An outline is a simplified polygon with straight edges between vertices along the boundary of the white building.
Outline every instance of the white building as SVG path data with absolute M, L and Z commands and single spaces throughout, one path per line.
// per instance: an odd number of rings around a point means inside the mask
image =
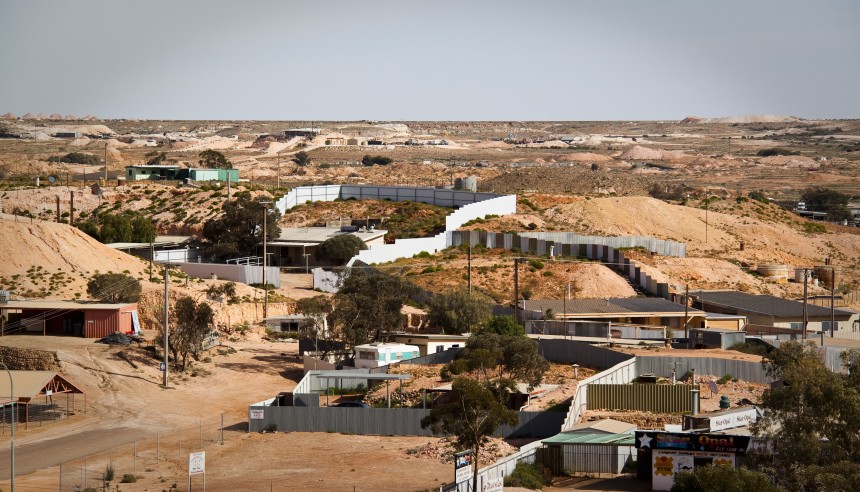
M 355 346 L 355 366 L 358 368 L 374 368 L 379 367 L 404 360 L 415 358 L 419 356 L 419 347 L 400 343 L 372 343 L 368 344 Z

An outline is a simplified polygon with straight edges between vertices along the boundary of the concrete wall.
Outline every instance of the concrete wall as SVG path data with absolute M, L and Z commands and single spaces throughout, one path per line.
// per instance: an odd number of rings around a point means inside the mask
M 760 362 L 703 357 L 640 356 L 636 356 L 639 374 L 653 373 L 658 376 L 671 377 L 672 373 L 672 364 L 677 362 L 677 373 L 678 377 L 691 369 L 695 369 L 696 375 L 707 375 L 721 377 L 727 374 L 744 381 L 766 384 L 774 381 L 767 376 Z
M 197 278 L 211 278 L 214 273 L 218 279 L 225 280 L 229 280 L 246 284 L 263 284 L 263 266 L 202 263 L 183 263 L 179 265 L 181 270 L 188 275 Z M 267 267 L 267 282 L 276 287 L 280 287 L 280 272 L 278 267 Z

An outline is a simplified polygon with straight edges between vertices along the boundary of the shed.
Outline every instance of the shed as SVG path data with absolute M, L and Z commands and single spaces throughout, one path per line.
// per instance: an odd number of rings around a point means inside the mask
M 89 338 L 100 338 L 118 332 L 129 334 L 141 332 L 136 303 L 94 303 L 67 301 L 19 300 L 0 303 L 0 336 L 15 333 L 35 333 L 45 335 L 68 335 Z
M 425 356 L 430 354 L 443 352 L 449 349 L 465 347 L 467 341 L 469 337 L 468 335 L 425 334 L 412 334 L 407 333 L 403 334 L 396 334 L 392 336 L 393 341 L 402 343 L 415 345 L 419 347 L 420 355 Z
M 31 371 L 13 370 L 8 372 L 12 379 L 0 376 L 0 395 L 11 395 L 10 382 L 14 388 L 11 401 L 4 397 L 3 410 L 3 421 L 7 423 L 14 414 L 16 422 L 24 422 L 26 426 L 32 418 L 40 420 L 55 420 L 74 411 L 74 394 L 85 394 L 82 390 L 63 376 L 54 371 Z M 23 404 L 23 412 L 20 410 Z
M 239 173 L 238 169 L 221 169 L 199 168 L 193 168 L 188 170 L 188 177 L 190 181 L 198 182 L 215 181 L 219 181 L 224 182 L 229 181 L 233 183 L 238 183 L 239 179 Z
M 630 433 L 622 433 L 616 434 L 600 432 L 595 433 L 581 432 L 564 432 L 543 441 L 544 446 L 538 453 L 540 462 L 548 467 L 555 473 L 566 471 L 573 475 L 587 475 L 594 476 L 619 474 L 635 460 L 636 455 L 634 434 Z
M 747 332 L 742 331 L 715 329 L 704 329 L 696 328 L 690 330 L 690 339 L 694 348 L 714 348 L 727 349 L 736 344 L 744 344 Z

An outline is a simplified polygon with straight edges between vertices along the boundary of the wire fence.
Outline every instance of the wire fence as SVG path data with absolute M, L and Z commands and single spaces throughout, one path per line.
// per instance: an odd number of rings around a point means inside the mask
M 75 458 L 56 463 L 51 456 L 66 455 L 67 450 L 51 449 L 44 453 L 29 453 L 16 461 L 15 489 L 23 492 L 48 490 L 55 491 L 106 491 L 110 477 L 110 490 L 122 490 L 122 484 L 130 484 L 147 477 L 149 483 L 154 477 L 158 483 L 153 490 L 186 489 L 188 458 L 190 452 L 205 451 L 248 432 L 247 415 L 243 413 L 226 413 L 213 418 L 201 419 L 196 426 L 185 427 L 168 432 L 147 432 L 148 437 L 137 439 L 132 435 L 126 440 L 123 435 L 113 436 L 110 440 L 116 444 L 88 453 L 83 451 Z M 0 490 L 9 490 L 10 484 L 7 460 L 0 467 Z M 85 446 L 75 449 L 75 442 L 70 442 L 73 456 Z M 0 442 L 0 447 L 9 445 L 8 434 Z M 17 447 L 19 456 L 25 448 Z M 3 454 L 8 458 L 8 450 Z

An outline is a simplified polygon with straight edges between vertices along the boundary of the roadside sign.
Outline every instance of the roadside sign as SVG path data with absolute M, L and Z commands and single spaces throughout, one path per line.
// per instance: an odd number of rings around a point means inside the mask
M 159 367 L 161 372 L 165 371 L 166 367 L 165 363 L 163 362 L 161 362 Z
M 250 412 L 250 419 L 257 420 L 265 419 L 264 418 L 264 409 L 251 409 Z
M 205 473 L 205 450 L 200 452 L 194 452 L 189 454 L 189 475 Z
M 472 479 L 473 475 L 472 465 L 473 457 L 472 451 L 462 451 L 464 452 L 455 453 L 454 457 L 455 471 L 455 483 L 459 483 L 466 482 Z
M 504 478 L 496 478 L 494 479 L 490 479 L 484 482 L 481 492 L 503 492 L 504 488 Z

